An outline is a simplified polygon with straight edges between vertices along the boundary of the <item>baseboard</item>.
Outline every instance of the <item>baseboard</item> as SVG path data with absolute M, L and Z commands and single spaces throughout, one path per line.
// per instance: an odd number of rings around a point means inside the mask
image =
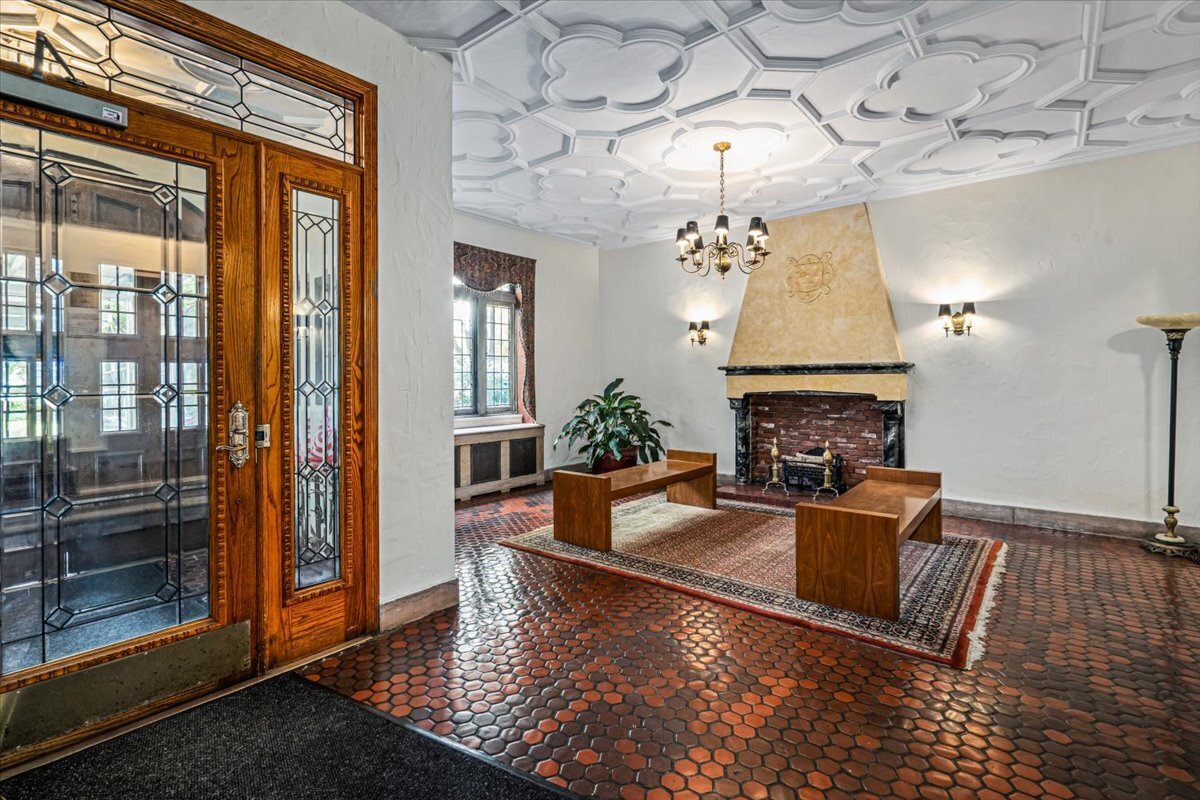
M 1165 530 L 1162 523 L 1068 512 L 1046 510 L 950 499 L 943 499 L 943 515 L 1063 531 L 1103 535 L 1124 538 L 1137 539 Z M 1200 538 L 1200 527 L 1180 525 L 1177 532 L 1194 541 Z
M 380 629 L 384 631 L 396 628 L 431 614 L 457 605 L 459 601 L 458 582 L 456 578 L 407 596 L 387 602 L 380 607 Z

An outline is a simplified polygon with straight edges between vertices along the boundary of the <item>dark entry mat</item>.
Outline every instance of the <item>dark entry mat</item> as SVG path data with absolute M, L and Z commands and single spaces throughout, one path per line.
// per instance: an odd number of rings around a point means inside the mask
M 450 798 L 487 798 L 493 800 L 559 800 L 578 796 L 396 719 L 391 718 L 290 674 L 268 680 L 1 782 L 0 793 L 7 800 L 258 800 L 334 800 L 446 800 Z

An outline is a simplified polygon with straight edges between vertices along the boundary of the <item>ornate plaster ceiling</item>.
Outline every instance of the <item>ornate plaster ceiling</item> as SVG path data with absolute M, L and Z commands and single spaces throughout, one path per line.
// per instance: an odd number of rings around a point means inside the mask
M 876 198 L 897 196 L 1091 159 L 1200 140 L 1200 0 L 677 0 L 346 0 L 349 4 L 404 34 L 418 47 L 443 53 L 453 62 L 454 201 L 457 209 L 539 232 L 609 247 L 670 238 L 686 218 L 700 218 L 708 230 L 718 202 L 715 140 L 734 142 L 727 159 L 729 213 L 737 226 L 753 215 L 777 217 Z

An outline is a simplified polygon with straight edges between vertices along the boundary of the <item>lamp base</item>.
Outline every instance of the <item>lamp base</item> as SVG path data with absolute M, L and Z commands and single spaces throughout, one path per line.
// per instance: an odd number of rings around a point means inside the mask
M 1189 541 L 1175 532 L 1178 524 L 1176 515 L 1181 511 L 1177 506 L 1169 504 L 1162 508 L 1166 515 L 1164 519 L 1165 530 L 1148 537 L 1142 541 L 1142 547 L 1146 550 L 1171 556 L 1187 556 L 1200 561 L 1200 545 Z
M 1165 533 L 1160 533 L 1141 539 L 1141 547 L 1149 552 L 1161 554 L 1170 557 L 1187 557 L 1200 562 L 1200 545 L 1182 538 L 1169 535 Z

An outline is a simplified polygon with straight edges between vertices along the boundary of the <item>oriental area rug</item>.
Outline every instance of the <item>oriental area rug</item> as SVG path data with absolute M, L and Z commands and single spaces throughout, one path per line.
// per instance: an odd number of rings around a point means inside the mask
M 987 619 L 996 586 L 1003 571 L 1006 545 L 1000 541 L 945 533 L 942 545 L 908 542 L 900 547 L 901 619 L 890 621 L 826 606 L 795 597 L 795 519 L 793 510 L 721 499 L 715 511 L 671 503 L 661 494 L 613 506 L 612 551 L 602 552 L 554 540 L 552 525 L 501 542 L 509 547 L 659 585 L 810 628 L 847 637 L 956 668 L 970 668 L 984 652 Z

